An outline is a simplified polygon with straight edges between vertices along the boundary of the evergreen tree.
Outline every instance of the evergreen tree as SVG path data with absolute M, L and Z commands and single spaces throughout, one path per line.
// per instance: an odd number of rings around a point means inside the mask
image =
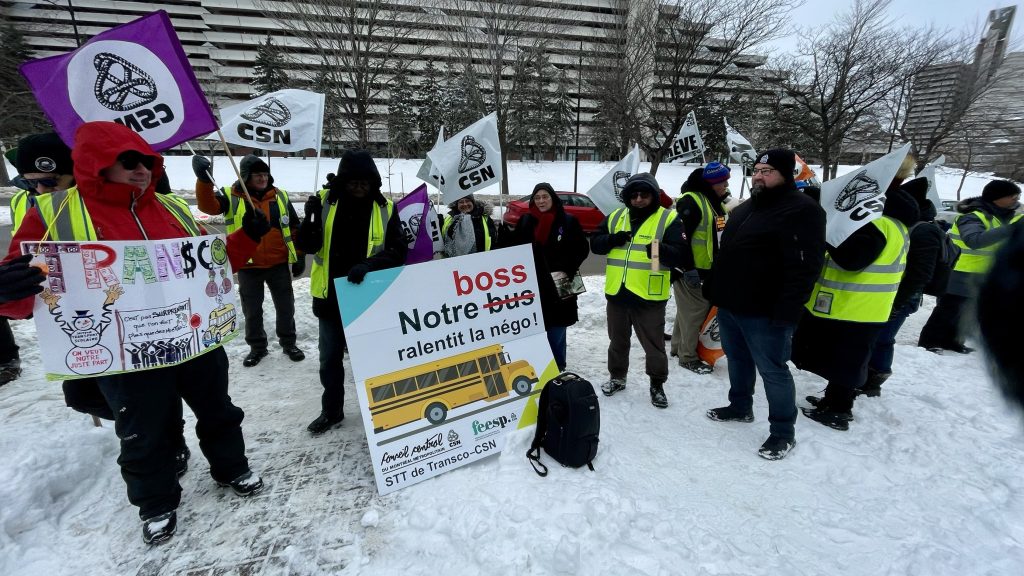
M 441 100 L 442 87 L 439 83 L 437 70 L 432 60 L 428 60 L 422 72 L 423 77 L 413 100 L 415 104 L 415 122 L 419 132 L 418 145 L 423 157 L 434 146 L 438 132 L 443 123 Z M 453 129 L 449 125 L 448 130 Z
M 273 42 L 272 38 L 268 35 L 265 42 L 258 46 L 251 83 L 254 91 L 254 97 L 280 90 L 289 87 L 290 80 L 284 68 L 285 62 L 280 50 Z
M 417 121 L 416 109 L 412 89 L 408 82 L 406 73 L 402 71 L 394 79 L 391 87 L 388 108 L 388 133 L 391 150 L 400 157 L 417 157 L 420 148 L 415 136 Z
M 53 129 L 40 110 L 26 82 L 18 71 L 18 66 L 33 56 L 24 41 L 24 36 L 16 25 L 6 20 L 0 20 L 0 85 L 3 89 L 0 93 L 0 133 L 3 137 L 7 146 L 16 145 L 17 139 L 30 133 L 50 131 Z M 0 160 L 0 185 L 6 185 L 9 180 L 5 165 Z

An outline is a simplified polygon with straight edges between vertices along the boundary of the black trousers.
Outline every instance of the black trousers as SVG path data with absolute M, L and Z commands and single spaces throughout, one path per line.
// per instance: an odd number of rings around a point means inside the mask
M 319 318 L 319 357 L 320 361 L 319 374 L 320 380 L 324 390 L 322 396 L 322 411 L 332 416 L 342 415 L 345 395 L 344 385 L 345 373 L 343 361 L 346 342 L 342 323 L 339 315 Z
M 268 346 L 268 337 L 264 328 L 263 305 L 265 297 L 264 284 L 268 287 L 276 310 L 276 334 L 282 347 L 296 345 L 296 335 L 294 297 L 289 263 L 284 263 L 268 268 L 260 268 L 242 269 L 238 271 L 239 293 L 242 310 L 245 320 L 245 340 L 252 350 L 266 351 Z
M 187 403 L 197 418 L 196 430 L 201 450 L 210 464 L 211 476 L 217 481 L 227 483 L 249 470 L 241 428 L 244 412 L 233 404 L 228 394 L 228 361 L 224 348 L 218 348 L 181 364 L 157 369 L 106 376 L 96 378 L 100 389 L 115 416 L 115 430 L 120 440 L 122 450 L 118 459 L 130 502 L 139 508 L 140 517 L 145 519 L 176 509 L 180 502 L 181 489 L 178 483 L 174 458 L 181 437 L 182 399 Z
M 949 294 L 938 296 L 936 305 L 920 333 L 918 346 L 926 348 L 958 348 L 964 344 L 965 332 L 963 328 L 965 320 L 965 313 L 973 299 L 968 297 Z
M 798 368 L 812 372 L 828 380 L 825 392 L 825 401 L 830 410 L 845 412 L 852 410 L 857 389 L 863 385 L 867 378 L 868 365 L 875 341 L 886 323 L 865 323 L 826 319 L 805 312 L 794 334 L 792 360 Z
M 4 364 L 13 360 L 20 358 L 19 353 L 19 348 L 14 338 L 9 319 L 5 317 L 0 317 L 0 364 Z

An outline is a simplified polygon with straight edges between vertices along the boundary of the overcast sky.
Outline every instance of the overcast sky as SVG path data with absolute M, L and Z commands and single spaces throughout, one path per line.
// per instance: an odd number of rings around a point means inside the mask
M 939 28 L 945 28 L 958 32 L 972 32 L 980 38 L 980 32 L 988 13 L 993 9 L 1016 5 L 1017 9 L 1011 31 L 1015 46 L 1011 50 L 1018 51 L 1024 49 L 1024 4 L 1003 0 L 893 0 L 890 9 L 890 14 L 897 24 L 913 25 L 919 21 L 923 25 L 930 23 Z M 848 11 L 849 7 L 853 4 L 853 0 L 805 0 L 804 5 L 792 12 L 792 21 L 804 27 L 819 27 L 828 25 L 837 14 Z M 793 50 L 796 46 L 796 34 L 769 45 L 771 49 L 784 52 Z

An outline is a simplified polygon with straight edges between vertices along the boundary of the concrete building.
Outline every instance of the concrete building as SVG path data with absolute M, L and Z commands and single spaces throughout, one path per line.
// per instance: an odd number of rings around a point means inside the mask
M 214 108 L 235 103 L 252 98 L 251 80 L 258 47 L 269 36 L 287 58 L 289 76 L 299 84 L 310 81 L 324 61 L 314 48 L 293 32 L 281 20 L 295 22 L 295 3 L 276 0 L 161 0 L 151 3 L 115 0 L 5 0 L 0 2 L 3 16 L 23 29 L 28 44 L 38 58 L 74 50 L 77 37 L 82 42 L 114 25 L 122 24 L 155 10 L 167 11 L 199 80 Z M 582 67 L 590 66 L 594 56 L 611 50 L 608 39 L 630 19 L 630 13 L 643 4 L 652 5 L 659 0 L 536 0 L 518 3 L 532 10 L 526 19 L 536 24 L 521 29 L 530 40 L 543 39 L 550 64 L 575 81 Z M 384 4 L 388 26 L 407 25 L 411 31 L 398 49 L 407 60 L 412 86 L 417 84 L 428 58 L 442 66 L 455 58 L 450 29 L 466 21 L 452 18 L 451 12 L 463 5 L 486 4 L 448 0 L 438 3 L 413 0 L 396 0 Z M 596 100 L 583 83 L 583 94 L 577 95 L 576 82 L 570 82 L 573 107 L 579 101 L 581 159 L 595 157 L 592 137 Z M 751 75 L 765 63 L 762 56 L 743 56 L 728 72 L 721 74 L 718 88 L 724 97 L 735 91 L 749 91 Z M 385 118 L 389 95 L 380 90 L 370 103 L 369 111 L 374 120 L 369 140 L 379 144 L 388 141 Z M 567 141 L 559 157 L 573 157 L 573 143 Z M 706 45 L 709 53 L 721 48 L 711 38 Z M 481 37 L 487 32 L 482 20 L 477 18 Z

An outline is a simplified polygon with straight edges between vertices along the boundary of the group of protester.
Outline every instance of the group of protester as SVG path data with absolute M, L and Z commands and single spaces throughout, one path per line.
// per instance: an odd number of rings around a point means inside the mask
M 728 193 L 729 168 L 713 161 L 689 176 L 674 209 L 660 201 L 665 194 L 652 174 L 632 175 L 620 190 L 623 207 L 609 214 L 589 242 L 550 184 L 538 183 L 529 198 L 529 208 L 514 228 L 494 225 L 488 205 L 469 195 L 453 203 L 441 227 L 445 256 L 453 257 L 516 245 L 531 245 L 538 273 L 540 304 L 557 369 L 566 370 L 566 329 L 578 321 L 577 297 L 571 283 L 590 252 L 607 256 L 606 281 L 609 380 L 600 387 L 608 397 L 625 388 L 632 331 L 643 346 L 652 405 L 667 408 L 668 356 L 663 335 L 667 300 L 675 293 L 678 309 L 670 350 L 684 368 L 701 375 L 713 370 L 696 355 L 697 335 L 712 305 L 716 306 L 722 344 L 729 361 L 729 405 L 706 412 L 712 420 L 751 422 L 755 372 L 761 373 L 769 403 L 770 435 L 758 453 L 769 460 L 783 458 L 794 445 L 795 391 L 787 360 L 828 379 L 824 397 L 809 397 L 808 418 L 844 431 L 848 426 L 857 392 L 877 393 L 891 370 L 893 338 L 904 320 L 919 307 L 924 285 L 933 278 L 942 237 L 920 179 L 903 182 L 904 173 L 888 188 L 884 214 L 835 247 L 825 243 L 825 216 L 813 189 L 797 190 L 794 180 L 795 154 L 779 148 L 762 154 L 753 165 L 752 199 L 737 206 Z M 199 210 L 225 216 L 228 255 L 238 278 L 248 352 L 242 365 L 252 368 L 268 355 L 268 338 L 263 325 L 264 284 L 269 288 L 276 310 L 276 333 L 283 353 L 296 363 L 306 356 L 297 346 L 292 278 L 304 274 L 306 255 L 312 255 L 310 282 L 313 314 L 318 318 L 319 376 L 323 390 L 320 413 L 306 428 L 316 436 L 343 422 L 345 337 L 333 280 L 361 283 L 369 272 L 404 265 L 408 248 L 392 203 L 381 192 L 382 180 L 369 151 L 346 151 L 324 189 L 309 197 L 300 220 L 286 191 L 276 188 L 268 164 L 254 155 L 242 158 L 238 182 L 215 190 L 209 159 L 193 157 Z M 43 240 L 153 240 L 204 235 L 184 200 L 168 190 L 162 157 L 134 132 L 111 121 L 82 124 L 70 151 L 55 134 L 29 136 L 20 142 L 13 159 L 25 191 L 12 198 L 14 239 L 0 270 L 0 360 L 8 374 L 17 370 L 17 349 L 6 320 L 27 318 L 47 276 L 19 252 L 22 242 Z M 121 443 L 120 465 L 130 502 L 139 508 L 144 542 L 156 544 L 175 534 L 180 485 L 190 455 L 183 439 L 182 400 L 196 413 L 196 433 L 214 481 L 242 496 L 257 494 L 265 485 L 247 463 L 241 427 L 243 413 L 228 396 L 228 358 L 222 346 L 173 366 L 64 382 L 68 406 L 113 421 Z M 973 288 L 1019 216 L 1012 213 L 1020 190 L 1008 181 L 992 181 L 981 198 L 966 200 L 951 236 L 964 253 L 952 275 L 951 287 L 935 309 L 949 315 L 937 321 L 928 347 L 967 352 L 958 320 L 966 315 Z

